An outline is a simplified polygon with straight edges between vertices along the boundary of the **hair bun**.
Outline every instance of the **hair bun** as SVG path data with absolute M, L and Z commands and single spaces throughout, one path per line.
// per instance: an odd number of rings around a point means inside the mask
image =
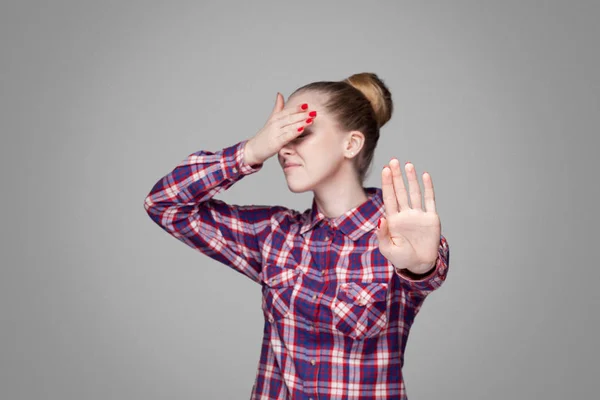
M 375 113 L 375 117 L 379 127 L 380 127 L 389 121 L 392 115 L 393 105 L 391 93 L 383 81 L 374 73 L 363 72 L 363 73 L 354 74 L 344 80 L 344 81 L 362 92 L 369 101 Z

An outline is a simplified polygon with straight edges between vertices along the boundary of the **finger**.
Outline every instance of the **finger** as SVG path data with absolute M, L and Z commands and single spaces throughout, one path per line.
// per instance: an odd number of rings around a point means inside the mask
M 283 95 L 279 92 L 277 92 L 275 107 L 274 107 L 270 116 L 270 118 L 274 120 L 274 119 L 278 118 L 281 114 L 281 113 L 285 113 L 286 111 L 290 110 L 290 108 L 285 102 Z M 300 108 L 301 104 L 296 107 L 292 107 L 291 109 L 295 110 Z
M 382 254 L 386 253 L 389 248 L 390 244 L 389 234 L 387 222 L 386 218 L 382 218 L 380 228 L 376 228 L 376 234 L 379 244 L 379 249 Z
M 309 112 L 304 110 L 298 111 L 297 110 L 293 112 L 287 112 L 279 117 L 274 121 L 274 125 L 279 128 L 285 128 L 292 124 L 294 124 L 306 119 L 310 118 Z
M 385 215 L 391 215 L 398 212 L 398 206 L 392 180 L 392 172 L 387 164 L 382 170 L 381 174 L 382 180 L 382 198 L 384 203 L 385 211 Z
M 312 117 L 290 125 L 289 125 L 284 129 L 282 129 L 280 134 L 278 137 L 282 144 L 282 146 L 292 141 L 305 137 L 312 133 L 304 129 L 308 126 L 312 125 L 313 121 Z
M 284 109 L 284 104 L 285 104 L 283 96 L 281 93 L 277 92 L 276 101 L 274 107 L 272 111 L 272 115 Z
M 306 111 L 306 112 L 295 114 L 290 115 L 289 122 L 283 125 L 279 127 L 287 129 L 303 123 L 309 123 L 313 122 L 316 116 L 316 112 L 312 111 Z
M 415 168 L 413 164 L 408 161 L 405 166 L 409 189 L 411 205 L 412 208 L 416 210 L 422 210 L 421 200 L 422 202 L 420 186 L 418 182 Z
M 306 136 L 312 133 L 305 128 L 313 124 L 313 118 L 309 118 L 287 126 L 281 130 L 281 134 L 290 137 Z
M 425 190 L 424 199 L 425 207 L 427 212 L 431 212 L 436 213 L 435 196 L 434 189 L 431 176 L 428 172 L 423 172 L 423 181 Z
M 306 110 L 302 109 L 302 105 L 299 105 L 293 109 L 285 109 L 275 118 L 274 122 L 278 127 L 282 128 L 300 121 L 303 119 L 314 118 L 316 117 L 316 111 L 312 110 L 308 108 Z
M 406 190 L 399 161 L 395 157 L 389 163 L 392 173 L 395 196 L 399 205 L 399 211 L 410 208 L 407 191 Z

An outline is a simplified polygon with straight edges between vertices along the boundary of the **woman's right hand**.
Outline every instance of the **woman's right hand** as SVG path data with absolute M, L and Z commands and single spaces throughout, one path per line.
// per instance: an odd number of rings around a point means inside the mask
M 302 109 L 302 105 L 299 105 L 293 109 L 284 109 L 284 101 L 283 96 L 278 92 L 275 106 L 271 114 L 264 127 L 253 137 L 246 143 L 244 152 L 245 154 L 245 162 L 250 165 L 261 164 L 272 156 L 278 153 L 281 148 L 301 134 L 305 126 L 310 125 L 316 115 L 316 111 L 311 111 L 309 107 Z

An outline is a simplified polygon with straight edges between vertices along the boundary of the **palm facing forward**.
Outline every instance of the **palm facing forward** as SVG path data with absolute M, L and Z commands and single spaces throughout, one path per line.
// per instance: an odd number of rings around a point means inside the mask
M 440 219 L 436 212 L 434 192 L 431 177 L 428 173 L 423 173 L 423 179 L 425 191 L 424 197 L 425 209 L 421 207 L 422 197 L 414 166 L 408 162 L 405 167 L 408 183 L 408 192 L 405 188 L 399 161 L 394 158 L 382 169 L 382 194 L 385 210 L 385 217 L 381 219 L 381 225 L 377 232 L 380 252 L 398 269 L 406 269 L 416 274 L 422 274 L 427 272 L 436 265 L 440 241 L 441 229 Z

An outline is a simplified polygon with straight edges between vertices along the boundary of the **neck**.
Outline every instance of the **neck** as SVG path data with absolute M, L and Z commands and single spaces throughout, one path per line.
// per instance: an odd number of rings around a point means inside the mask
M 336 218 L 351 209 L 359 206 L 368 200 L 368 196 L 361 184 L 353 180 L 351 184 L 348 181 L 336 180 L 335 184 L 331 184 L 321 188 L 314 190 L 314 197 L 320 211 L 328 218 Z

